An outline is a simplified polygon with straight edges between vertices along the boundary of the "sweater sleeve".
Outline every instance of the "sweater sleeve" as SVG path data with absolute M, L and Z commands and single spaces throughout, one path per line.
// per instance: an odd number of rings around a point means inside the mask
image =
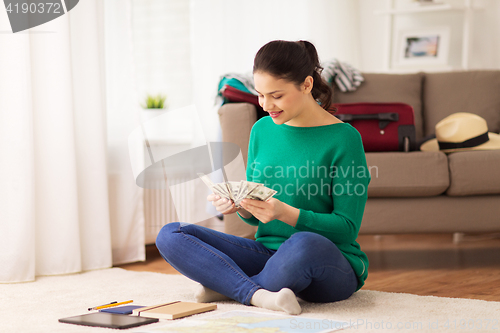
M 259 222 L 259 220 L 252 215 L 249 219 L 247 219 L 243 217 L 237 211 L 237 214 L 240 218 L 241 219 L 248 224 L 254 226 L 258 226 Z
M 364 150 L 359 132 L 354 129 L 354 135 L 349 135 L 346 139 L 345 144 L 339 145 L 339 151 L 335 154 L 332 164 L 333 173 L 331 193 L 333 204 L 333 211 L 330 213 L 317 213 L 309 210 L 301 209 L 299 215 L 296 226 L 296 230 L 315 232 L 324 236 L 336 243 L 351 243 L 355 241 L 357 237 L 361 223 L 367 198 L 367 191 L 368 185 L 371 179 L 367 166 Z
M 250 135 L 248 151 L 247 159 L 246 178 L 247 181 L 253 181 L 252 168 L 250 167 L 254 161 L 254 155 L 255 135 L 253 127 L 250 134 Z M 253 215 L 249 218 L 247 219 L 243 217 L 237 211 L 237 215 L 246 223 L 253 226 L 257 226 L 259 224 L 259 220 L 254 216 Z

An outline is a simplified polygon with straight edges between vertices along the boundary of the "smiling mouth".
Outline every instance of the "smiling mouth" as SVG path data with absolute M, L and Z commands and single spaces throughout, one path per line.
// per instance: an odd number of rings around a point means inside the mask
M 278 112 L 269 112 L 269 115 L 273 118 L 275 118 L 279 116 L 284 111 L 280 111 Z

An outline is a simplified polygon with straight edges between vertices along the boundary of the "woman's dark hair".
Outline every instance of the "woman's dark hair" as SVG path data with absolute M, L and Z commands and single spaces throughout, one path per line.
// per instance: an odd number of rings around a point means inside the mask
M 330 108 L 329 112 L 334 114 L 335 110 L 330 109 L 333 99 L 333 91 L 330 85 L 322 78 L 321 73 L 323 69 L 320 64 L 317 52 L 315 47 L 312 43 L 302 40 L 296 42 L 280 40 L 276 40 L 268 43 L 261 47 L 257 53 L 254 60 L 253 73 L 260 72 L 267 73 L 279 79 L 284 79 L 295 84 L 298 88 L 303 83 L 307 76 L 312 76 L 313 80 L 313 87 L 311 92 L 314 99 L 318 101 L 326 111 Z

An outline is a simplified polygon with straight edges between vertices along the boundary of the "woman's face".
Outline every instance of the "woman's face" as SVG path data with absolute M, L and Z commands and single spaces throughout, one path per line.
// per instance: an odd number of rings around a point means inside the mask
M 307 100 L 307 96 L 311 89 L 308 89 L 308 79 L 298 89 L 295 84 L 285 80 L 276 78 L 268 73 L 256 72 L 254 75 L 255 88 L 259 94 L 259 104 L 264 110 L 269 113 L 271 117 L 276 124 L 281 124 L 286 123 L 289 125 L 297 121 L 300 117 L 305 104 Z M 296 121 L 290 121 L 294 119 Z

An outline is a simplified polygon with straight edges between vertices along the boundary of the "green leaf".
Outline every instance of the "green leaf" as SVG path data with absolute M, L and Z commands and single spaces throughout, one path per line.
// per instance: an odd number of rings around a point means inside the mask
M 142 106 L 146 108 L 149 109 L 163 109 L 165 106 L 166 95 L 159 94 L 155 96 L 153 95 L 147 95 L 146 100 L 146 102 L 145 107 L 144 104 Z

